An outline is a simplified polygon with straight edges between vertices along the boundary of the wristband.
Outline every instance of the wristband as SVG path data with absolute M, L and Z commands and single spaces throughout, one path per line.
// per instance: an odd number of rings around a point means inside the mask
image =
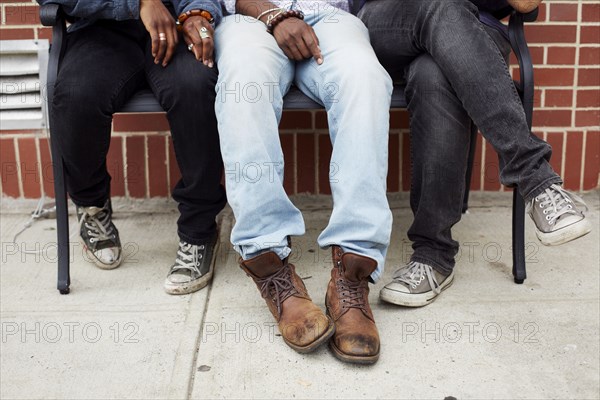
M 303 21 L 304 17 L 304 13 L 299 10 L 288 10 L 273 16 L 275 17 L 269 16 L 267 23 L 267 32 L 273 35 L 274 28 L 280 23 L 284 20 L 290 18 L 297 18 Z
M 183 29 L 183 24 L 189 17 L 194 16 L 200 16 L 206 19 L 210 24 L 214 24 L 214 18 L 211 13 L 205 10 L 189 10 L 179 16 L 176 22 L 177 30 L 180 31 Z

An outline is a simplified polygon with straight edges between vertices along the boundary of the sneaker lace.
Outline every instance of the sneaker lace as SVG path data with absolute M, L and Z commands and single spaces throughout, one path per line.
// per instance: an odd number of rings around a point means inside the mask
M 553 225 L 560 217 L 566 214 L 573 214 L 577 215 L 578 211 L 573 206 L 575 201 L 587 209 L 583 200 L 578 196 L 572 193 L 567 192 L 561 187 L 557 185 L 552 185 L 552 186 L 536 197 L 532 203 L 533 206 L 537 200 L 540 208 L 542 208 L 549 225 Z
M 101 242 L 107 240 L 115 240 L 114 227 L 112 224 L 109 212 L 103 210 L 93 215 L 86 211 L 84 211 L 81 218 L 80 225 L 85 227 L 90 238 L 90 243 Z
M 200 262 L 199 261 L 202 257 L 199 251 L 204 249 L 205 245 L 195 245 L 180 241 L 176 259 L 175 263 L 172 268 L 172 273 L 181 270 L 188 270 L 200 274 L 199 266 Z
M 263 298 L 271 298 L 276 304 L 279 316 L 281 316 L 281 306 L 284 301 L 293 295 L 297 293 L 291 278 L 291 270 L 289 264 L 287 264 L 277 272 L 265 278 L 259 278 L 255 280 L 260 286 L 260 291 Z
M 408 285 L 413 289 L 414 289 L 426 279 L 428 279 L 429 284 L 433 291 L 438 295 L 441 291 L 440 286 L 433 273 L 433 268 L 429 265 L 413 261 L 410 261 L 405 267 L 398 270 L 394 273 L 392 278 L 395 282 Z

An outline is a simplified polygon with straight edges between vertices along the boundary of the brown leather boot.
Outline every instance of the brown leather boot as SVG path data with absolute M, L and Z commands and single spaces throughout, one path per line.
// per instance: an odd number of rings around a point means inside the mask
M 266 302 L 271 312 L 277 321 L 279 329 L 286 344 L 300 353 L 309 353 L 325 342 L 333 335 L 335 328 L 332 320 L 328 318 L 318 306 L 313 303 L 301 278 L 296 274 L 294 265 L 288 263 L 286 259 L 282 261 L 274 252 L 269 252 L 245 261 L 240 260 L 240 266 L 254 281 Z
M 336 357 L 343 361 L 364 364 L 373 364 L 379 359 L 380 343 L 378 332 L 368 300 L 369 289 L 368 285 L 370 276 L 377 267 L 376 261 L 370 258 L 351 253 L 344 253 L 339 246 L 332 246 L 334 267 L 332 271 L 326 297 L 326 304 L 328 316 L 332 317 L 335 323 L 336 331 L 330 342 L 330 346 Z

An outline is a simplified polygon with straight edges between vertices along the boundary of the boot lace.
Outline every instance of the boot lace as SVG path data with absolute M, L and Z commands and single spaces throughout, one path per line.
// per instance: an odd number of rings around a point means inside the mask
M 398 283 L 410 286 L 412 289 L 416 289 L 426 278 L 434 293 L 440 293 L 441 291 L 440 286 L 435 277 L 431 266 L 418 262 L 412 261 L 407 264 L 407 266 L 396 271 L 393 275 L 393 280 Z
M 584 206 L 587 211 L 587 207 L 581 198 L 575 194 L 566 192 L 563 188 L 558 185 L 552 185 L 552 186 L 536 197 L 532 203 L 534 207 L 536 201 L 541 209 L 542 208 L 549 225 L 554 225 L 559 218 L 564 215 L 569 214 L 577 215 L 578 211 L 574 207 L 574 200 Z
M 103 210 L 93 215 L 86 210 L 84 210 L 81 218 L 80 227 L 85 226 L 91 244 L 108 240 L 115 240 L 116 236 L 114 233 L 114 226 L 111 222 L 110 214 L 107 210 Z
M 203 256 L 200 251 L 204 250 L 205 246 L 203 245 L 194 245 L 181 241 L 180 240 L 176 260 L 171 272 L 176 272 L 182 270 L 188 270 L 193 273 L 201 274 L 199 267 L 200 265 L 200 261 Z
M 356 308 L 366 311 L 366 297 L 368 297 L 364 295 L 364 285 L 362 281 L 357 282 L 353 282 L 343 278 L 341 276 L 338 280 L 339 292 L 341 297 L 342 305 L 342 309 Z M 338 261 L 338 267 L 341 271 L 341 261 Z
M 260 291 L 263 298 L 273 300 L 275 303 L 278 311 L 278 315 L 281 316 L 281 307 L 283 302 L 290 297 L 298 293 L 292 281 L 290 265 L 287 264 L 277 272 L 265 278 L 259 278 L 255 280 L 260 286 Z

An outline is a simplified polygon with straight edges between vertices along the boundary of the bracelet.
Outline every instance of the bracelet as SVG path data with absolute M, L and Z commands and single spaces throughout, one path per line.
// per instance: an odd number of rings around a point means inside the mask
M 266 15 L 273 12 L 277 11 L 281 12 L 280 13 L 285 11 L 285 9 L 276 7 L 267 10 L 259 14 L 256 18 L 258 20 L 259 20 Z
M 304 13 L 299 10 L 288 10 L 273 16 L 275 17 L 269 16 L 267 23 L 267 32 L 273 35 L 274 28 L 280 23 L 284 20 L 290 18 L 297 18 L 303 21 L 304 17 Z
M 183 24 L 189 17 L 194 16 L 200 16 L 206 19 L 210 24 L 214 24 L 214 18 L 211 13 L 205 10 L 189 10 L 179 16 L 176 22 L 177 30 L 180 31 L 183 29 Z

